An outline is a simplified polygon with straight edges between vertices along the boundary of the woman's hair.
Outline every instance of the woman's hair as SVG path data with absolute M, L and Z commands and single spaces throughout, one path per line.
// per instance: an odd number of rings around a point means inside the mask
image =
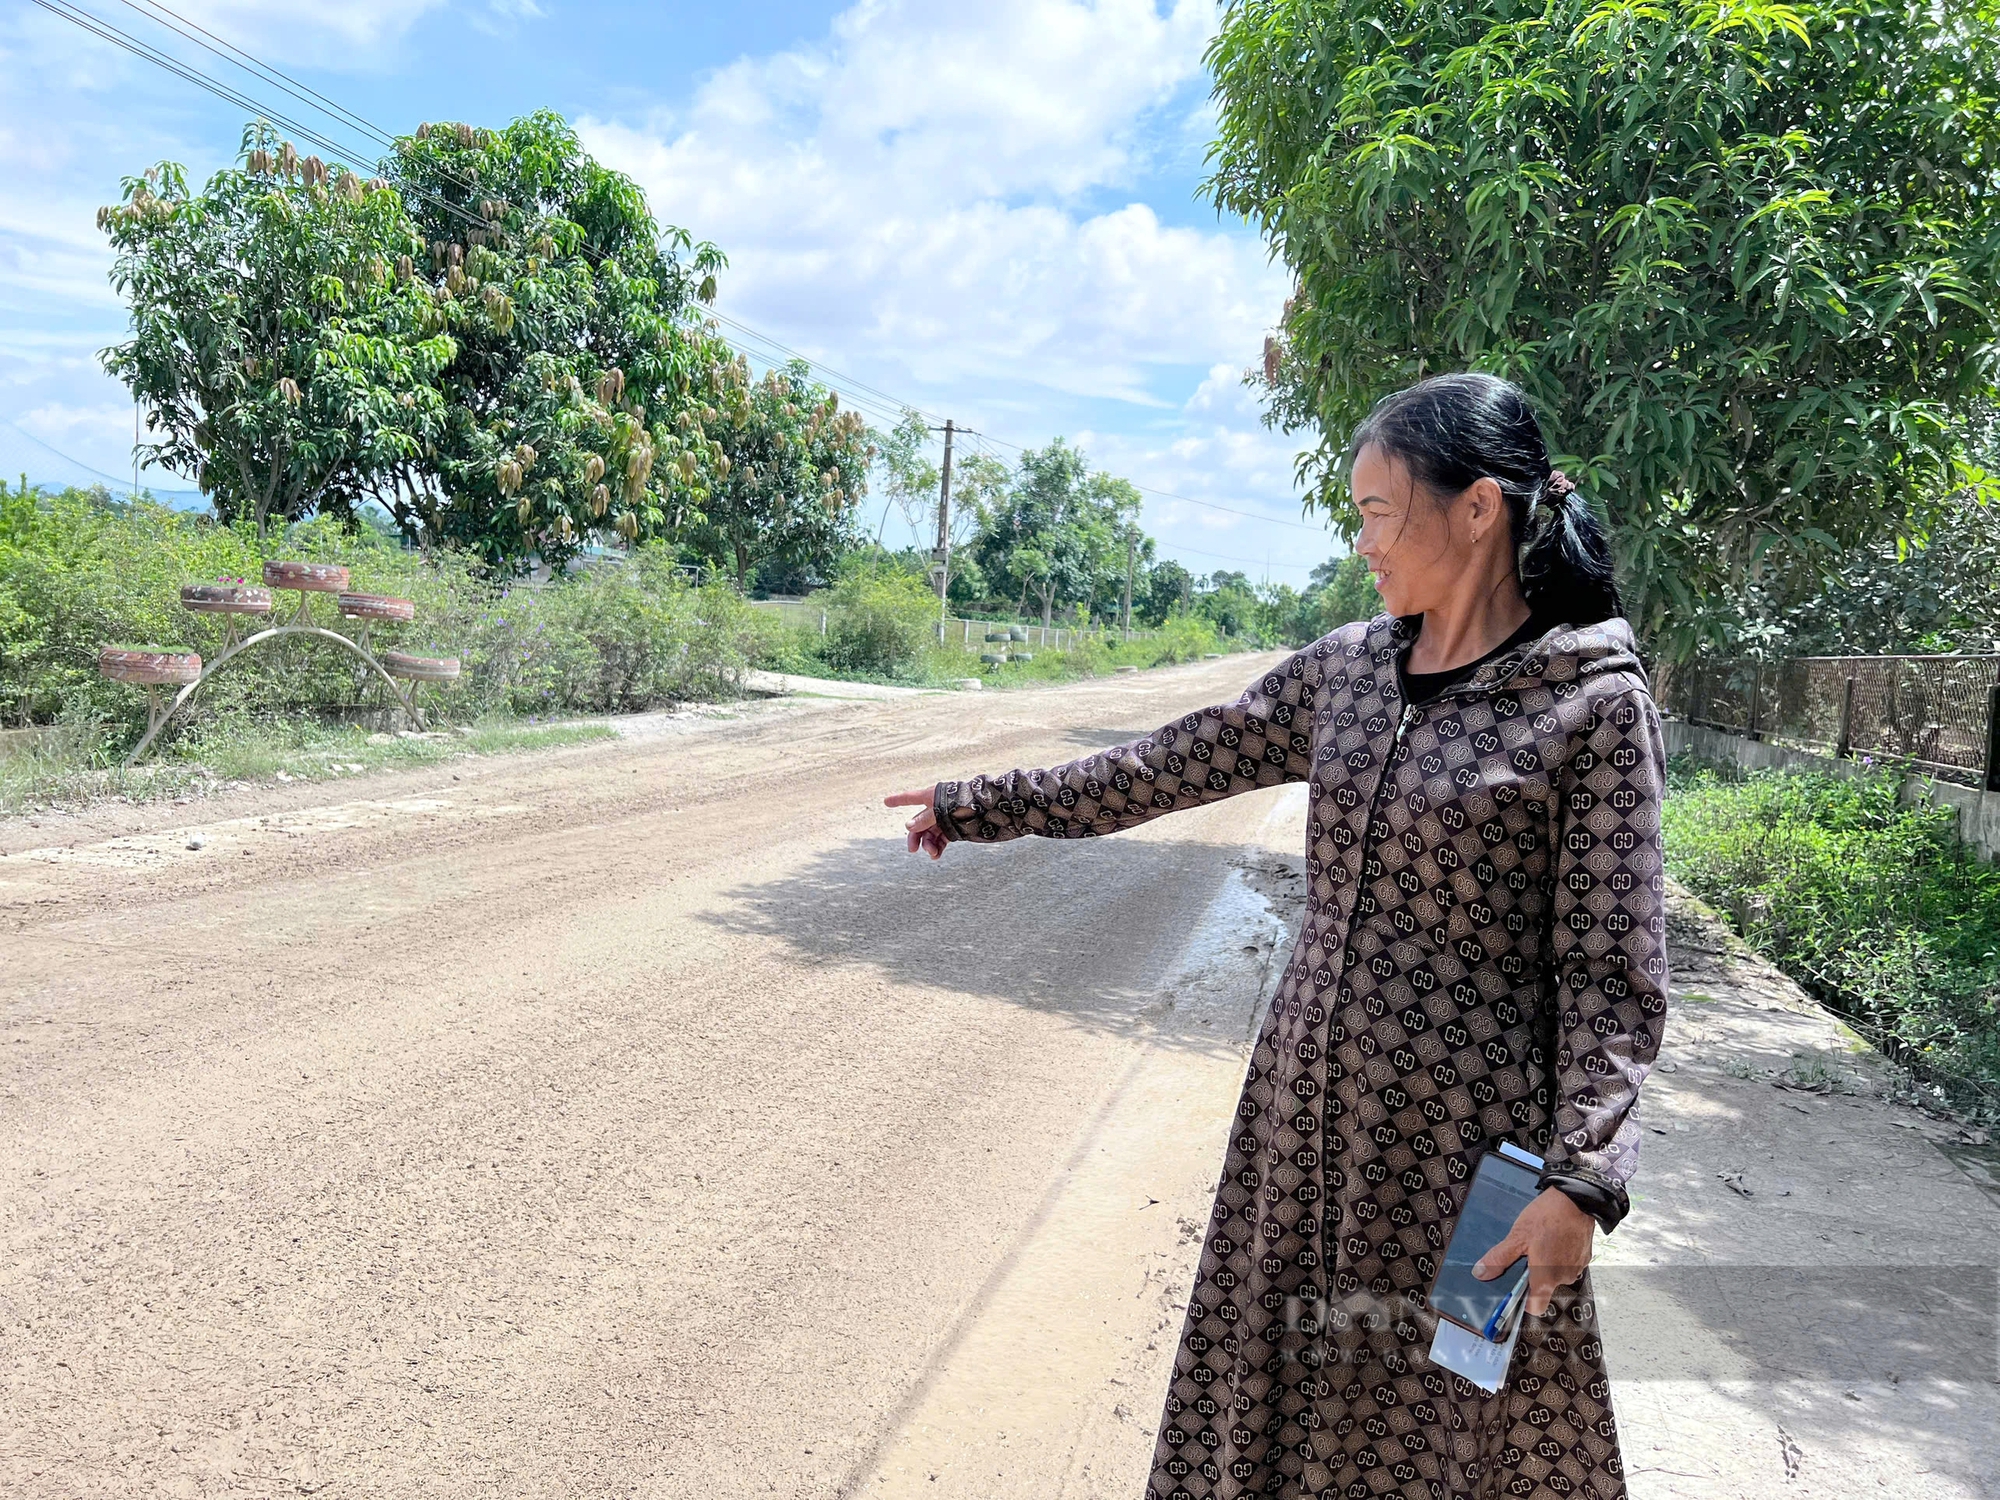
M 1442 504 L 1483 477 L 1495 480 L 1504 495 L 1523 593 L 1536 614 L 1580 626 L 1623 613 L 1606 529 L 1566 477 L 1551 467 L 1540 425 L 1521 390 L 1509 381 L 1480 372 L 1434 376 L 1380 400 L 1353 435 L 1348 463 L 1370 446 L 1405 463 L 1414 478 Z

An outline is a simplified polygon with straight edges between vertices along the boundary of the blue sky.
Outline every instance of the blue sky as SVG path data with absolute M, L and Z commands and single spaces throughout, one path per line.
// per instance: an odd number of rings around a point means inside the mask
M 862 0 L 856 4 L 565 4 L 555 0 L 340 0 L 307 8 L 261 0 L 165 0 L 165 4 L 393 132 L 433 119 L 497 124 L 541 106 L 569 116 L 594 152 L 644 185 L 657 215 L 719 245 L 729 257 L 717 310 L 852 380 L 1015 445 L 1068 435 L 1101 467 L 1189 501 L 1147 495 L 1145 526 L 1197 573 L 1227 567 L 1296 584 L 1339 544 L 1301 516 L 1291 479 L 1296 440 L 1263 429 L 1255 396 L 1239 382 L 1281 306 L 1287 280 L 1246 225 L 1221 219 L 1197 195 L 1211 124 L 1201 54 L 1216 22 L 1212 0 Z M 125 328 L 94 212 L 117 197 L 119 177 L 170 157 L 201 179 L 234 155 L 244 113 L 20 0 L 0 0 L 0 471 L 57 483 L 130 473 L 132 408 L 94 357 Z M 78 0 L 83 8 L 275 104 L 287 101 L 165 32 L 145 0 Z M 157 488 L 184 489 L 185 479 L 145 475 Z M 902 517 L 889 516 L 891 540 L 910 535 Z

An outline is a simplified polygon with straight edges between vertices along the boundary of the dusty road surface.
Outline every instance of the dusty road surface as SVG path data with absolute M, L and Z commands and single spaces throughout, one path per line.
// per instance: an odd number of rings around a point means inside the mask
M 1245 657 L 1051 691 L 792 703 L 647 722 L 625 742 L 201 802 L 0 824 L 0 1496 L 180 1495 L 1136 1498 L 1246 1042 L 1300 900 L 1301 791 L 1261 793 L 1094 844 L 956 848 L 937 867 L 906 858 L 880 794 L 946 773 L 1061 760 L 1235 693 L 1261 663 Z M 1848 1095 L 1778 1090 L 1765 1074 L 1801 1051 L 1842 1061 L 1840 1035 L 1779 981 L 1692 924 L 1681 931 L 1690 977 L 1649 1112 L 1657 1132 L 1635 1215 L 1607 1246 L 1601 1282 L 1635 1496 L 1986 1496 L 1995 1486 L 1994 1202 L 1855 1070 Z

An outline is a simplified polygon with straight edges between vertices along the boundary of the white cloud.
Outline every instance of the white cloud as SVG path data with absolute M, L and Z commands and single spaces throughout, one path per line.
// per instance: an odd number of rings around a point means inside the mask
M 639 179 L 660 216 L 722 246 L 731 258 L 720 308 L 835 363 L 857 361 L 884 383 L 966 394 L 1022 383 L 1055 395 L 1173 407 L 1190 370 L 1253 353 L 1283 296 L 1283 282 L 1250 234 L 1167 225 L 1144 203 L 1116 201 L 1182 129 L 1215 15 L 1211 0 L 1023 0 L 1000 6 L 865 0 L 836 20 L 825 43 L 735 63 L 706 79 L 685 108 L 634 124 L 586 120 L 579 125 L 593 152 Z
M 94 451 L 130 445 L 133 437 L 133 409 L 130 404 L 82 407 L 52 401 L 23 413 L 18 419 L 21 426 L 31 434 L 59 448 L 80 444 Z
M 329 42 L 360 48 L 402 36 L 425 13 L 443 4 L 445 0 L 339 0 L 302 7 L 279 0 L 179 0 L 171 7 L 181 18 L 267 59 L 294 61 L 337 71 L 344 70 L 344 59 L 325 50 Z M 118 28 L 154 40 L 159 32 L 132 12 L 121 9 L 109 18 Z M 362 59 L 352 59 L 345 66 L 361 65 Z M 212 59 L 201 66 L 212 69 Z
M 1078 436 L 1095 464 L 1161 493 L 1147 497 L 1146 522 L 1157 531 L 1170 554 L 1178 543 L 1191 550 L 1207 546 L 1244 560 L 1249 552 L 1271 551 L 1275 575 L 1284 578 L 1341 549 L 1323 527 L 1323 517 L 1302 515 L 1293 492 L 1294 463 L 1304 441 L 1262 425 L 1262 408 L 1253 389 L 1244 386 L 1242 366 L 1218 362 L 1182 406 L 1175 421 L 1139 431 L 1089 431 Z

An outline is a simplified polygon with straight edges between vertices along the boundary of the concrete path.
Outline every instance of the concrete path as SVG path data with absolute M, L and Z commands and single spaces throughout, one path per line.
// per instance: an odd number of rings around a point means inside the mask
M 1679 892 L 1672 921 L 1674 996 L 1660 1068 L 1642 1095 L 1646 1132 L 1633 1214 L 1599 1249 L 1597 1282 L 1634 1500 L 1708 1500 L 1785 1495 L 1980 1500 L 2000 1493 L 2000 1189 L 1990 1172 L 2000 1155 L 1975 1135 L 1887 1101 L 1883 1061 L 1731 935 L 1713 915 Z

